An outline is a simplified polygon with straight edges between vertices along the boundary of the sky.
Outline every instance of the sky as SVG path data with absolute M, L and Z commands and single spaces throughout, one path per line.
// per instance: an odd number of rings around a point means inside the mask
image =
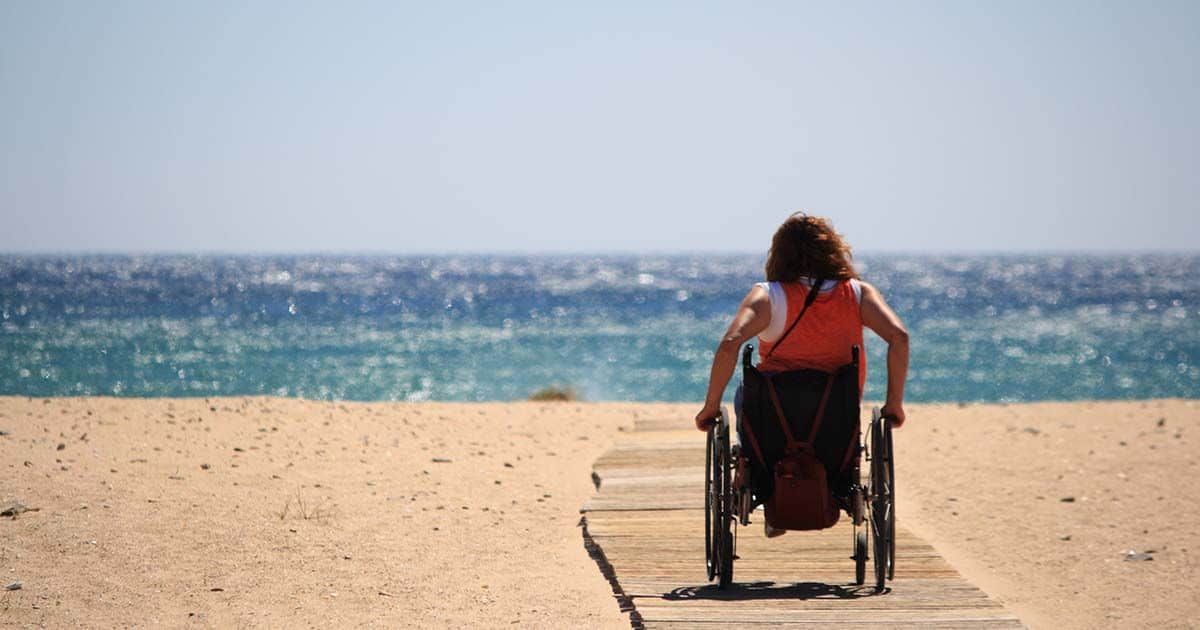
M 1200 2 L 624 2 L 228 2 L 0 0 L 0 252 L 422 253 L 765 252 L 775 226 L 797 209 L 828 217 L 859 252 L 1199 251 L 1200 212 Z

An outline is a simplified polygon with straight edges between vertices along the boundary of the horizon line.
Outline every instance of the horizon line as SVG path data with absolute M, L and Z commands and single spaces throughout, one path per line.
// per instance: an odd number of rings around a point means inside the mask
M 234 257 L 255 258 L 278 257 L 454 257 L 458 256 L 552 258 L 571 256 L 594 257 L 628 257 L 632 256 L 687 257 L 710 255 L 723 257 L 738 256 L 766 256 L 766 251 L 727 249 L 714 250 L 648 249 L 542 250 L 529 251 L 497 249 L 431 250 L 402 251 L 370 249 L 358 250 L 330 249 L 300 250 L 206 250 L 202 249 L 154 250 L 81 249 L 77 250 L 0 250 L 0 257 L 56 258 L 61 257 Z M 1121 255 L 1154 256 L 1200 255 L 1200 249 L 1102 249 L 1098 248 L 1036 249 L 907 249 L 869 249 L 856 252 L 856 257 L 891 256 L 1105 256 Z

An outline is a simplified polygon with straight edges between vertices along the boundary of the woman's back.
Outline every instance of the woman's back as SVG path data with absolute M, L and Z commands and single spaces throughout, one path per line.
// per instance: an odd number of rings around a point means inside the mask
M 771 324 L 759 334 L 759 357 L 767 357 L 757 366 L 760 371 L 779 372 L 803 368 L 812 368 L 830 372 L 852 361 L 852 348 L 857 345 L 861 350 L 859 356 L 859 392 L 863 390 L 867 371 L 863 334 L 863 322 L 860 309 L 861 287 L 855 279 L 837 282 L 828 281 L 813 303 L 793 329 L 783 339 L 781 344 L 776 344 L 797 317 L 811 288 L 809 282 L 763 283 L 771 302 Z

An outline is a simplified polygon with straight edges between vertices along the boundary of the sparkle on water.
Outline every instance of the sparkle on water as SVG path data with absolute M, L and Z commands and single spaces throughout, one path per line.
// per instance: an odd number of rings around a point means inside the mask
M 0 256 L 0 394 L 31 395 L 201 396 L 262 394 L 352 400 L 515 400 L 552 384 L 572 386 L 588 400 L 695 401 L 703 397 L 712 350 L 745 292 L 761 275 L 761 256 L 639 256 L 245 257 L 129 256 L 45 257 Z M 1200 397 L 1200 255 L 1011 255 L 1003 256 L 868 256 L 856 261 L 862 277 L 880 288 L 911 330 L 912 352 L 908 397 L 911 401 L 1005 401 Z M 884 380 L 883 343 L 868 333 L 869 397 L 880 398 Z

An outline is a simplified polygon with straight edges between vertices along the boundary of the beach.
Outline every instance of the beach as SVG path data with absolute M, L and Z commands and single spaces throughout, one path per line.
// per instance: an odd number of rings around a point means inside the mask
M 970 580 L 1005 603 L 1033 628 L 1200 628 L 1200 588 L 1194 581 L 1200 567 L 1200 536 L 1193 525 L 1200 513 L 1196 498 L 1200 468 L 1200 401 L 1176 399 L 1121 402 L 1056 402 L 1010 405 L 914 405 L 910 423 L 897 433 L 898 520 L 932 544 Z
M 0 586 L 20 584 L 19 589 L 0 591 L 0 618 L 15 627 L 244 626 L 268 627 L 325 625 L 399 627 L 630 627 L 607 582 L 583 545 L 578 509 L 592 493 L 591 464 L 640 418 L 689 418 L 696 405 L 629 403 L 349 403 L 261 397 L 162 399 L 0 397 L 0 508 L 19 503 L 16 515 L 0 519 Z M 1200 401 L 1167 399 L 1125 402 L 911 405 L 908 424 L 896 434 L 899 520 L 934 545 L 963 574 L 1036 628 L 1191 627 L 1200 616 L 1200 590 L 1194 585 L 1200 537 L 1191 526 L 1200 512 L 1195 496 Z

